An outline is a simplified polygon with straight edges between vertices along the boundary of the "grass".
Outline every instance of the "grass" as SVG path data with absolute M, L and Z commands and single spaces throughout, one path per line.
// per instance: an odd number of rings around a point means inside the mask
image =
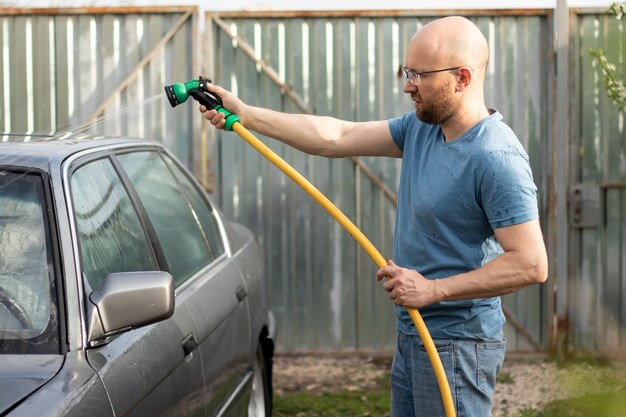
M 286 393 L 280 396 L 275 397 L 273 416 L 278 417 L 304 416 L 309 417 L 333 417 L 382 416 L 388 415 L 390 407 L 390 396 L 389 391 L 382 392 L 378 391 L 347 391 L 341 392 L 311 394 L 303 392 Z
M 349 391 L 339 391 L 328 393 L 312 393 L 304 391 L 286 392 L 279 396 L 275 392 L 272 416 L 277 417 L 333 417 L 388 416 L 390 408 L 390 390 L 389 375 L 380 378 L 376 389 Z
M 565 397 L 549 403 L 542 409 L 527 408 L 507 417 L 626 417 L 626 366 L 616 367 L 609 361 L 582 358 L 558 364 L 558 383 L 565 393 Z M 388 374 L 380 380 L 376 389 L 349 391 L 338 391 L 327 393 L 320 393 L 301 391 L 284 393 L 280 395 L 275 394 L 273 416 L 278 417 L 335 417 L 388 416 L 390 405 L 390 395 L 389 378 Z M 513 377 L 505 371 L 498 375 L 497 384 L 511 384 L 515 382 Z
M 591 394 L 578 397 L 555 401 L 547 405 L 543 410 L 527 409 L 522 410 L 517 417 L 626 417 L 626 390 L 623 391 L 604 394 Z
M 541 410 L 530 408 L 521 410 L 515 417 L 626 417 L 626 379 L 623 368 L 613 366 L 611 361 L 600 358 L 578 358 L 558 364 L 559 383 L 566 393 L 566 397 L 549 403 Z
M 496 383 L 499 384 L 511 384 L 515 383 L 513 378 L 509 373 L 505 371 L 501 371 L 497 376 L 496 379 Z

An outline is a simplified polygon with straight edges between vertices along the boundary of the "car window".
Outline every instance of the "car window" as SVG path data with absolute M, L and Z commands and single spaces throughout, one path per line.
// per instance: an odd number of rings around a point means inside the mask
M 120 155 L 119 159 L 135 188 L 153 226 L 162 247 L 172 275 L 177 286 L 184 282 L 191 276 L 214 260 L 215 256 L 212 252 L 206 235 L 202 229 L 198 214 L 175 178 L 158 152 L 134 152 Z
M 112 164 L 109 159 L 100 159 L 82 166 L 73 172 L 71 179 L 71 192 L 74 208 L 74 213 L 78 235 L 83 271 L 93 290 L 99 288 L 106 275 L 115 272 L 150 271 L 159 270 L 155 256 L 129 196 Z
M 42 179 L 39 175 L 0 171 L 0 353 L 59 353 L 59 343 L 57 325 L 56 287 L 54 277 L 51 245 L 48 230 Z
M 198 217 L 207 238 L 213 257 L 217 257 L 224 252 L 223 240 L 220 231 L 213 209 L 202 196 L 199 191 L 194 185 L 191 180 L 174 162 L 169 156 L 162 154 L 166 162 L 176 177 L 189 200 Z

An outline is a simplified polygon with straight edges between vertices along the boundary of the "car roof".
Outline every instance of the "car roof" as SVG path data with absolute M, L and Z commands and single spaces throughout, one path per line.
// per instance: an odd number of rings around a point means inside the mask
M 109 137 L 84 135 L 76 136 L 44 136 L 22 135 L 8 135 L 9 141 L 0 143 L 0 167 L 18 167 L 37 168 L 43 170 L 47 170 L 51 162 L 60 163 L 68 157 L 79 152 L 91 149 L 137 145 L 152 145 L 160 146 L 159 142 L 142 139 L 116 138 Z

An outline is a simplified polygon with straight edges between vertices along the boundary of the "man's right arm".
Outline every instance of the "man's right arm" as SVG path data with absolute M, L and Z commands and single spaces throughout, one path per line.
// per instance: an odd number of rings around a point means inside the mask
M 271 137 L 306 153 L 330 157 L 359 156 L 380 156 L 401 157 L 402 153 L 393 140 L 388 125 L 388 121 L 350 122 L 330 117 L 301 114 L 289 114 L 247 105 L 232 93 L 218 86 L 208 85 L 209 91 L 216 93 L 222 98 L 224 107 L 237 115 L 245 127 L 266 136 Z M 218 128 L 224 128 L 224 115 L 213 110 L 207 111 L 202 105 L 200 109 L 204 114 L 205 118 Z

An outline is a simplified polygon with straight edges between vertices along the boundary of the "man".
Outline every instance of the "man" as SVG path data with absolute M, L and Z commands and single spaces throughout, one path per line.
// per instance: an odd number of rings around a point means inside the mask
M 288 114 L 246 105 L 232 94 L 215 85 L 208 88 L 222 97 L 225 107 L 237 114 L 247 128 L 279 140 L 304 152 L 331 157 L 355 155 L 403 157 L 395 231 L 393 261 L 378 271 L 377 279 L 390 278 L 383 285 L 394 304 L 398 318 L 398 342 L 392 365 L 392 417 L 444 416 L 443 406 L 434 373 L 415 328 L 404 307 L 418 307 L 436 344 L 450 384 L 458 416 L 490 416 L 496 375 L 502 366 L 505 344 L 502 329 L 504 322 L 499 296 L 547 280 L 547 256 L 538 220 L 536 191 L 526 153 L 499 113 L 485 106 L 483 86 L 488 56 L 488 45 L 480 30 L 466 18 L 446 17 L 426 24 L 411 39 L 406 51 L 404 92 L 410 95 L 415 111 L 389 121 L 350 122 L 328 117 Z M 207 120 L 220 129 L 224 124 L 224 116 L 201 106 Z

